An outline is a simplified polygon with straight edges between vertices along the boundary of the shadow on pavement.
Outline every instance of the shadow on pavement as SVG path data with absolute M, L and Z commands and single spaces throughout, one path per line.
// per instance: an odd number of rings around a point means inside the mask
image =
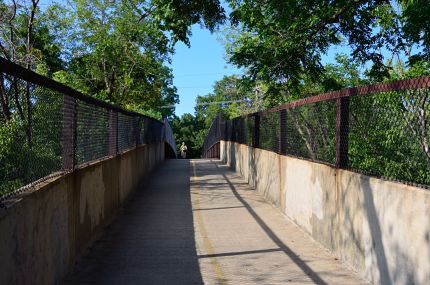
M 133 194 L 132 198 L 125 206 L 114 222 L 108 227 L 102 235 L 85 254 L 78 263 L 74 271 L 65 282 L 68 284 L 203 284 L 198 262 L 194 234 L 194 225 L 190 191 L 190 161 L 185 159 L 178 160 L 168 160 L 155 172 L 151 176 L 146 186 Z
M 225 180 L 228 184 L 234 195 L 247 210 L 249 213 L 264 231 L 267 235 L 279 248 L 278 250 L 282 251 L 289 256 L 304 273 L 310 277 L 315 284 L 324 285 L 328 284 L 314 271 L 292 250 L 286 245 L 280 239 L 266 224 L 253 209 L 241 196 L 236 189 L 236 188 L 221 169 L 216 162 L 212 162 L 218 170 L 218 173 L 222 175 Z M 267 250 L 270 252 L 274 250 Z

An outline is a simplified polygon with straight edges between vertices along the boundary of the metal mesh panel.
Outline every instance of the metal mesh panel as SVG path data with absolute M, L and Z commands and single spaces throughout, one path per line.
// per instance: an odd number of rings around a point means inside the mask
M 244 118 L 245 122 L 244 126 L 245 132 L 245 136 L 244 141 L 243 143 L 247 145 L 252 146 L 253 144 L 254 127 L 255 121 L 254 116 L 247 116 Z
M 154 142 L 158 142 L 162 140 L 162 128 L 163 124 L 161 122 L 153 120 L 153 127 L 152 132 L 154 135 L 153 140 Z
M 136 129 L 135 117 L 127 115 L 120 113 L 118 113 L 118 147 L 119 151 L 123 151 L 133 147 L 136 146 L 136 132 L 135 127 Z
M 240 117 L 233 119 L 232 137 L 232 141 L 242 144 L 245 143 L 246 137 L 245 122 L 245 118 L 243 117 Z
M 226 120 L 225 129 L 226 127 L 225 132 L 225 136 L 227 141 L 232 141 L 233 139 L 233 125 L 231 120 L 227 121 Z
M 109 112 L 104 108 L 79 100 L 78 100 L 76 104 L 76 164 L 78 165 L 97 159 L 102 158 L 109 155 Z
M 276 152 L 331 164 L 338 168 L 347 168 L 373 175 L 420 185 L 430 186 L 430 76 L 344 89 L 302 99 L 262 112 L 226 121 L 223 126 L 224 139 Z M 212 143 L 223 138 L 216 136 L 211 128 L 208 136 L 212 137 Z
M 351 168 L 387 178 L 430 185 L 430 152 L 429 148 L 430 138 L 430 89 L 419 89 L 415 90 L 397 91 L 380 93 L 370 96 L 350 97 L 349 136 L 349 147 L 348 154 Z
M 235 142 L 239 143 L 241 139 L 240 119 L 241 118 L 234 118 L 233 121 L 233 136 L 232 140 Z
M 0 207 L 2 202 L 22 192 L 26 191 L 39 182 L 65 171 L 73 171 L 76 166 L 111 155 L 117 154 L 119 150 L 125 150 L 140 144 L 160 141 L 169 136 L 168 143 L 174 146 L 172 131 L 169 125 L 147 117 L 117 107 L 90 97 L 50 79 L 35 73 L 0 57 Z
M 279 122 L 280 124 L 279 115 L 277 112 L 273 112 L 269 113 L 265 113 L 260 115 L 260 148 L 277 152 L 279 151 L 279 143 L 280 133 Z
M 231 130 L 231 141 L 236 142 L 238 141 L 238 135 L 239 137 L 238 130 L 238 123 L 237 119 L 232 119 Z
M 62 163 L 61 157 L 62 119 L 63 96 L 46 88 L 40 87 L 15 78 L 11 78 L 3 80 L 3 88 L 11 100 L 9 107 L 11 112 L 9 118 L 0 118 L 0 196 L 4 194 L 61 169 Z
M 324 162 L 334 164 L 336 157 L 335 153 L 336 137 L 336 113 L 335 100 L 325 101 L 307 105 L 304 105 L 286 110 L 286 154 Z
M 109 142 L 108 140 L 109 146 L 109 155 L 113 155 L 117 153 L 118 151 L 118 144 L 117 146 L 118 140 L 118 113 L 112 110 L 109 110 Z
M 145 135 L 144 120 L 146 120 L 142 117 L 138 117 L 137 119 L 136 117 L 137 123 L 137 145 L 143 145 L 145 142 Z
M 285 109 L 279 111 L 279 126 L 280 130 L 279 139 L 279 153 L 282 154 L 286 154 L 287 152 L 287 112 Z
M 145 135 L 146 143 L 156 142 L 161 140 L 161 132 L 162 124 L 157 121 L 151 120 L 147 120 L 145 123 L 145 128 L 146 130 Z

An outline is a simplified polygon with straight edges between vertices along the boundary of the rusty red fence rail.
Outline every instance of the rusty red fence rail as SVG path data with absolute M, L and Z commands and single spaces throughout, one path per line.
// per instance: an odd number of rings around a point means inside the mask
M 212 125 L 204 142 L 203 157 L 219 157 L 218 142 L 222 140 L 235 142 L 272 151 L 284 155 L 288 155 L 328 164 L 341 169 L 348 169 L 376 176 L 427 187 L 430 183 L 430 115 L 430 76 L 362 86 L 325 93 L 291 102 L 266 110 L 227 120 L 217 116 Z

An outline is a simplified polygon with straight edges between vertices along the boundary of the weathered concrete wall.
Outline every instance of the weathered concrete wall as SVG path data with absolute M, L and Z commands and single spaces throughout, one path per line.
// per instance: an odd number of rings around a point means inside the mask
M 291 157 L 278 155 L 274 153 L 229 142 L 221 142 L 221 159 L 242 175 L 263 195 L 316 240 L 329 249 L 347 264 L 359 272 L 361 276 L 375 284 L 429 284 L 430 274 L 430 191 L 396 182 L 391 182 L 344 170 L 338 170 L 332 167 Z
M 73 267 L 74 263 L 79 256 L 89 245 L 100 231 L 111 219 L 118 208 L 137 186 L 144 182 L 151 170 L 164 159 L 164 142 L 155 144 L 143 146 L 114 157 L 102 160 L 80 168 L 74 172 L 47 182 L 36 190 L 21 197 L 16 202 L 0 212 L 0 284 L 58 284 Z
M 269 201 L 276 205 L 280 205 L 280 169 L 279 167 L 280 159 L 276 153 L 266 151 L 259 149 L 254 149 L 244 145 L 227 142 L 222 141 L 220 147 L 220 159 L 229 164 L 231 168 L 239 173 L 261 194 Z

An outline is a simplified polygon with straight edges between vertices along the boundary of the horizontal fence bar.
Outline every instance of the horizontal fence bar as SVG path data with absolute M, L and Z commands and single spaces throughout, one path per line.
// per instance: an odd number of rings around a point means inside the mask
M 385 83 L 381 83 L 349 88 L 342 89 L 337 91 L 333 91 L 297 100 L 292 102 L 286 103 L 276 107 L 268 109 L 258 113 L 268 113 L 275 112 L 279 111 L 283 109 L 294 108 L 300 106 L 329 100 L 333 100 L 344 97 L 360 96 L 369 95 L 376 93 L 395 91 L 415 90 L 418 89 L 430 88 L 430 76 L 423 76 L 414 78 L 395 81 Z

